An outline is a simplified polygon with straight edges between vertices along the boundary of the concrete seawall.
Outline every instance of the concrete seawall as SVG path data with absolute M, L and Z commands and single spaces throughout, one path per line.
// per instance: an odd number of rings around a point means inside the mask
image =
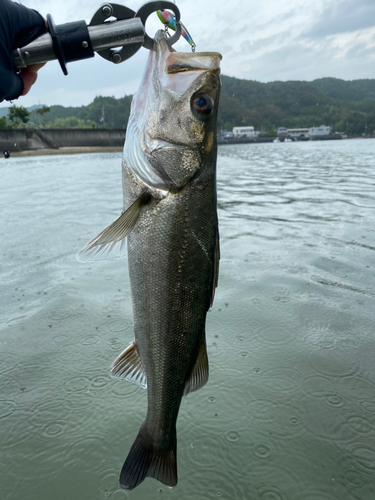
M 122 148 L 125 140 L 125 129 L 42 129 L 25 128 L 23 129 L 0 129 L 0 151 L 5 150 L 11 152 L 30 151 L 65 148 L 92 147 L 98 148 L 103 147 L 117 147 Z

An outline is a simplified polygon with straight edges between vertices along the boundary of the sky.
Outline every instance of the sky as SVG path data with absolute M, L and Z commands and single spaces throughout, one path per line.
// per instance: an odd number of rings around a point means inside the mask
M 222 74 L 239 78 L 263 82 L 297 80 L 309 81 L 323 77 L 333 77 L 349 80 L 365 78 L 375 78 L 375 0 L 264 0 L 237 0 L 233 2 L 221 0 L 176 0 L 183 21 L 197 45 L 197 51 L 213 51 L 222 53 Z M 37 104 L 73 106 L 88 105 L 97 95 L 121 97 L 136 92 L 145 66 L 148 50 L 142 47 L 135 56 L 118 65 L 108 62 L 96 54 L 94 58 L 68 64 L 68 76 L 64 76 L 57 61 L 50 62 L 40 70 L 38 80 L 29 94 L 13 102 L 27 107 Z M 21 0 L 21 4 L 39 11 L 45 17 L 49 12 L 57 25 L 83 19 L 88 23 L 104 0 Z M 154 13 L 146 24 L 147 33 L 152 37 L 162 25 Z M 120 0 L 114 0 L 136 11 L 146 2 L 131 0 L 124 3 Z M 190 51 L 190 46 L 183 39 L 174 46 L 178 51 Z

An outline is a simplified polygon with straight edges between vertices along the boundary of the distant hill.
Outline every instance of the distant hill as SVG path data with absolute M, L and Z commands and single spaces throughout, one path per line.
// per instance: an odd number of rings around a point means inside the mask
M 255 81 L 243 80 L 222 75 L 222 95 L 219 113 L 219 128 L 228 130 L 237 125 L 254 125 L 258 130 L 269 131 L 280 126 L 291 128 L 318 126 L 322 124 L 331 126 L 333 131 L 345 132 L 350 135 L 359 135 L 368 131 L 372 133 L 375 128 L 375 96 L 372 100 L 371 88 L 375 88 L 375 80 L 361 80 L 350 82 L 330 78 L 307 82 L 296 81 L 261 83 Z M 328 93 L 329 85 L 333 94 L 335 81 L 339 82 L 336 88 L 341 89 L 340 85 L 348 83 L 351 90 L 351 100 L 344 100 L 336 98 Z M 324 82 L 324 91 L 316 86 L 323 87 Z M 366 87 L 361 82 L 367 82 Z M 369 89 L 367 94 L 365 88 Z
M 275 129 L 280 126 L 291 128 L 318 126 L 322 124 L 331 126 L 333 131 L 345 132 L 350 135 L 358 135 L 375 130 L 375 79 L 347 81 L 333 78 L 322 78 L 311 82 L 301 81 L 274 82 L 264 83 L 222 75 L 222 88 L 217 128 L 231 130 L 234 126 L 251 125 L 265 133 L 275 133 Z M 30 122 L 38 126 L 51 127 L 61 127 L 73 117 L 84 121 L 80 123 L 93 123 L 93 126 L 111 128 L 126 128 L 132 96 L 120 98 L 98 96 L 87 106 L 75 107 L 51 106 L 51 111 L 42 117 L 36 113 L 37 105 L 31 108 Z M 0 108 L 0 117 L 7 114 L 7 108 Z
M 375 79 L 364 79 L 349 81 L 342 80 L 334 78 L 321 78 L 311 82 L 311 85 L 317 89 L 335 99 L 344 101 L 355 102 L 375 100 Z

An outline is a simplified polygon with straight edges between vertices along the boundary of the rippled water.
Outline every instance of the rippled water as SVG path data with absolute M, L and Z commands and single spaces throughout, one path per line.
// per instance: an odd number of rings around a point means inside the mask
M 0 306 L 0 500 L 68 500 L 172 498 L 178 499 L 315 500 L 373 500 L 375 496 L 375 156 L 374 140 L 352 141 L 224 146 L 218 149 L 218 190 L 222 256 L 219 285 L 213 309 L 208 316 L 207 337 L 210 362 L 210 381 L 203 389 L 183 399 L 178 422 L 179 485 L 171 490 L 150 478 L 129 494 L 118 488 L 118 475 L 145 413 L 147 393 L 133 384 L 109 378 L 108 366 L 132 338 L 132 317 L 126 261 L 80 265 L 75 259 L 76 252 L 121 211 L 121 154 L 16 158 L 0 161 Z

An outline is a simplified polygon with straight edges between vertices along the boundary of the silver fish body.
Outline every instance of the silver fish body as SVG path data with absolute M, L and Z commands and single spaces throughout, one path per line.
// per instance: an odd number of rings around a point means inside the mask
M 89 243 L 85 253 L 99 255 L 123 244 L 120 236 L 127 235 L 128 259 L 133 308 L 135 341 L 112 364 L 112 374 L 147 386 L 148 401 L 146 417 L 124 464 L 120 478 L 120 485 L 126 489 L 133 489 L 149 475 L 170 486 L 177 484 L 176 441 L 176 422 L 182 396 L 203 386 L 209 377 L 205 335 L 206 314 L 212 302 L 218 274 L 219 242 L 216 202 L 216 120 L 220 89 L 219 66 L 221 56 L 216 53 L 181 54 L 168 49 L 163 31 L 158 33 L 155 53 L 151 53 L 141 86 L 133 101 L 124 150 L 123 173 L 124 212 L 117 220 Z

